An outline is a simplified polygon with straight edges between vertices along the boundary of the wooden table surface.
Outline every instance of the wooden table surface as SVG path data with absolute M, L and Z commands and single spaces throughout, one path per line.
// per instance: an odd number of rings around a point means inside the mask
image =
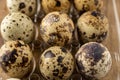
M 118 36 L 118 30 L 117 26 L 118 27 L 116 23 L 116 20 L 114 12 L 115 11 L 113 5 L 113 1 L 111 0 L 102 0 L 104 1 L 104 5 L 103 12 L 105 13 L 109 20 L 110 26 L 109 31 L 109 35 L 105 41 L 102 43 L 106 46 L 107 46 L 111 53 L 113 62 L 112 68 L 110 72 L 108 74 L 104 79 L 100 79 L 103 80 L 120 80 L 120 50 L 119 50 L 120 48 L 119 43 L 120 45 L 119 41 L 120 42 L 118 37 L 120 36 L 119 34 Z M 4 17 L 5 16 L 8 14 L 8 11 L 6 7 L 6 0 L 0 0 L 0 23 Z M 119 11 L 120 5 L 120 0 L 114 0 L 116 3 L 118 15 L 118 16 L 120 20 L 120 9 Z M 3 39 L 2 41 L 1 36 L 0 37 L 0 47 L 3 43 Z M 0 76 L 3 77 L 3 76 L 5 77 L 3 73 L 1 72 L 0 71 Z M 5 80 L 4 78 L 3 80 Z

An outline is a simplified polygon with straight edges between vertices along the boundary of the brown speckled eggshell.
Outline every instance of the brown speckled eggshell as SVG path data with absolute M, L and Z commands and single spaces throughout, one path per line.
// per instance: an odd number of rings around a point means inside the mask
M 79 42 L 85 43 L 88 42 L 103 42 L 106 38 L 108 33 L 109 27 L 109 23 L 107 17 L 103 14 L 99 12 L 95 11 L 89 11 L 85 13 L 79 18 L 77 23 L 78 33 Z
M 110 71 L 112 63 L 112 59 L 110 53 L 106 47 L 99 43 L 95 42 L 91 42 L 87 43 L 82 46 L 81 47 L 78 51 L 75 56 L 77 67 L 79 73 L 87 79 L 85 80 L 92 80 L 101 79 L 101 78 L 106 76 L 106 74 Z
M 41 0 L 42 7 L 46 14 L 47 13 L 55 11 L 59 11 L 63 12 L 68 13 L 68 12 L 70 8 L 71 4 L 69 0 Z
M 34 40 L 35 30 L 34 24 L 30 18 L 26 15 L 19 12 L 12 12 L 14 13 L 10 13 L 6 16 L 5 17 L 1 23 L 1 33 L 2 37 L 5 41 L 14 40 L 21 40 L 25 42 L 26 43 L 30 43 Z
M 74 67 L 74 61 L 73 57 L 70 52 L 63 47 L 55 46 L 53 47 L 51 47 L 44 51 L 40 58 L 40 62 L 39 67 L 42 74 L 47 80 L 65 80 L 69 78 L 73 71 Z
M 10 13 L 13 12 L 21 12 L 29 16 L 33 16 L 35 14 L 37 5 L 37 0 L 7 0 L 7 6 Z
M 71 41 L 74 28 L 74 26 L 73 22 L 69 17 L 67 14 L 59 12 L 52 12 L 50 13 L 44 17 L 41 23 L 40 28 L 40 32 L 41 36 L 46 43 L 49 43 L 47 44 L 54 46 L 52 45 L 59 46 L 63 46 Z
M 103 1 L 101 0 L 74 0 L 74 3 L 75 7 L 79 12 L 81 14 L 88 11 L 97 10 L 101 10 L 101 8 L 103 5 Z
M 32 61 L 33 56 L 31 51 L 28 45 L 26 44 L 22 41 L 9 41 L 7 42 L 1 47 L 0 52 L 0 63 L 1 67 L 5 73 L 9 76 L 13 78 L 21 78 L 25 76 L 28 72 L 30 68 L 30 65 Z

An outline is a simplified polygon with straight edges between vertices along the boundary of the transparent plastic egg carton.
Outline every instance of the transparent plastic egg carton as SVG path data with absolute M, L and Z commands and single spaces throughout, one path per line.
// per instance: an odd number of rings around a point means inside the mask
M 112 58 L 112 67 L 109 73 L 103 78 L 100 80 L 120 80 L 120 19 L 119 21 L 120 17 L 120 9 L 119 11 L 120 4 L 120 0 L 103 0 L 104 2 L 104 4 L 102 10 L 108 18 L 110 26 L 109 29 L 109 35 L 108 35 L 106 40 L 101 44 L 103 44 L 108 48 L 111 54 Z M 31 44 L 34 56 L 33 64 L 32 65 L 30 70 L 31 70 L 26 79 L 24 78 L 26 80 L 30 79 L 31 80 L 45 80 L 41 75 L 39 69 L 39 58 L 42 52 L 47 48 L 49 47 L 47 46 L 41 41 L 41 37 L 39 35 L 39 24 L 41 20 L 40 18 L 44 16 L 42 12 L 39 12 L 40 9 L 40 5 L 38 5 L 39 8 L 37 8 L 37 12 L 34 19 L 35 24 L 36 28 L 36 37 L 35 41 Z M 6 0 L 0 0 L 0 24 L 2 20 L 8 13 L 8 11 L 6 5 Z M 81 78 L 79 74 L 78 74 L 75 70 L 69 79 L 70 80 L 85 80 Z M 5 80 L 10 77 L 8 76 L 0 69 L 0 80 Z M 2 38 L 1 37 L 0 35 L 0 46 L 2 46 L 4 42 Z M 76 54 L 73 52 L 77 52 L 75 51 L 74 50 L 75 50 L 77 50 L 79 46 L 78 45 L 76 46 L 75 44 L 75 46 L 73 51 L 72 49 L 73 54 Z M 67 48 L 70 50 L 71 50 L 68 46 Z M 39 2 L 39 0 L 38 0 L 38 4 Z

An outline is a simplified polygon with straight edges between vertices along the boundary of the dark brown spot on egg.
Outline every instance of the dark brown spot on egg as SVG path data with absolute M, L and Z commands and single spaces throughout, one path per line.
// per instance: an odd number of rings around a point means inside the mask
M 68 71 L 68 67 L 63 67 L 62 72 L 65 73 Z
M 18 22 L 17 25 L 18 27 Z
M 30 31 L 33 31 L 31 28 Z
M 47 66 L 47 69 L 49 69 L 49 66 Z
M 63 64 L 57 64 L 60 65 L 61 67 L 65 67 L 64 66 Z
M 30 3 L 33 4 L 34 4 L 34 2 Z
M 101 17 L 102 20 L 104 17 L 104 15 L 97 11 L 94 11 L 90 14 L 93 16 L 97 17 Z
M 91 62 L 91 66 L 93 66 L 97 64 L 95 62 Z
M 87 3 L 87 1 L 84 1 L 84 3 Z
M 63 63 L 62 62 L 64 58 L 62 56 L 58 56 L 57 62 L 59 63 Z
M 13 47 L 11 43 L 10 47 Z
M 11 36 L 7 36 L 10 38 L 11 38 Z
M 48 35 L 51 36 L 56 36 L 58 38 L 62 38 L 60 34 L 58 33 L 52 33 Z
M 83 32 L 83 35 L 87 34 L 85 33 L 87 32 Z
M 62 79 L 63 79 L 64 75 L 60 75 L 59 78 Z
M 61 6 L 61 2 L 57 0 L 55 0 L 56 2 L 56 6 L 59 7 Z
M 67 53 L 67 50 L 63 47 L 59 48 L 65 53 Z
M 57 43 L 51 38 L 48 38 L 50 39 L 46 42 L 50 45 L 55 45 Z
M 98 16 L 98 13 L 95 11 L 94 11 L 90 14 L 96 17 Z
M 93 75 L 97 74 L 97 69 L 96 71 L 93 67 L 91 70 L 90 68 L 91 75 Z
M 21 40 L 21 38 L 18 38 L 18 40 Z
M 59 71 L 60 70 L 56 69 L 54 70 L 53 71 L 53 76 L 58 76 L 59 72 Z
M 25 32 L 22 33 L 25 34 Z
M 22 54 L 24 52 L 21 50 L 17 51 Z
M 12 20 L 12 22 L 17 22 L 14 20 Z
M 22 19 L 19 19 L 19 21 L 22 21 Z
M 49 34 L 50 37 L 48 41 L 48 44 L 53 45 L 55 45 L 57 42 L 58 41 L 62 38 L 61 34 L 57 33 L 53 33 Z
M 25 11 L 23 10 L 20 12 L 25 13 Z
M 91 37 L 88 38 L 92 39 L 96 38 L 96 34 L 94 32 Z
M 106 38 L 107 34 L 107 32 L 105 32 L 101 34 L 99 36 L 98 34 L 98 39 L 100 39 L 104 40 Z
M 16 62 L 16 56 L 18 56 L 17 51 L 18 50 L 14 49 L 11 51 L 6 51 L 6 55 L 5 53 L 1 58 L 2 58 L 2 62 L 4 63 L 4 66 L 9 66 L 10 68 L 11 64 L 12 64 Z M 2 65 L 3 65 L 3 64 L 2 63 Z
M 24 18 L 24 16 L 20 16 L 23 18 Z
M 46 58 L 50 58 L 55 57 L 55 54 L 50 50 L 46 52 L 45 51 L 44 57 Z
M 12 63 L 14 63 L 16 61 L 16 57 L 14 56 L 18 56 L 17 51 L 16 49 L 13 49 L 10 54 L 10 56 L 9 54 L 10 60 L 8 60 Z
M 29 12 L 32 12 L 32 6 L 29 7 Z
M 21 66 L 24 67 L 25 67 L 26 63 L 28 62 L 28 58 L 24 56 L 23 55 L 22 60 Z
M 20 10 L 26 7 L 24 2 L 21 2 L 19 5 L 19 10 Z
M 28 33 L 26 36 L 27 37 L 29 37 Z
M 17 44 L 15 44 L 15 47 L 19 47 L 24 46 L 23 43 L 22 45 L 20 41 L 17 41 Z
M 82 8 L 82 12 L 86 12 L 84 11 L 89 10 L 88 5 L 87 4 L 83 4 Z
M 65 39 L 64 45 L 65 43 L 66 45 L 69 41 L 69 38 L 67 36 L 63 38 Z
M 5 29 L 3 29 L 3 32 L 5 32 Z
M 104 53 L 105 49 L 104 47 L 100 47 L 102 46 L 98 43 L 92 43 L 90 44 L 89 44 L 85 46 L 84 46 L 82 51 L 86 53 L 86 57 L 89 58 L 93 58 L 95 62 L 97 62 L 102 59 L 102 54 Z

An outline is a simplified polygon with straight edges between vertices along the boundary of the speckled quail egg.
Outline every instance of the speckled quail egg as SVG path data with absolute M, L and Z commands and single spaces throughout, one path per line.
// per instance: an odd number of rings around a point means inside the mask
M 80 42 L 84 43 L 89 42 L 93 42 L 91 41 L 96 42 L 101 42 L 105 40 L 107 36 L 109 28 L 109 23 L 107 17 L 103 14 L 99 12 L 95 11 L 91 11 L 84 13 L 78 20 L 77 24 L 78 30 L 78 37 Z
M 7 0 L 7 6 L 9 11 L 12 12 L 21 12 L 29 16 L 33 16 L 35 14 L 37 5 L 37 0 Z
M 70 52 L 63 47 L 56 46 L 52 46 L 54 47 L 51 47 L 44 51 L 40 58 L 40 62 L 39 67 L 40 70 L 42 75 L 48 80 L 67 80 L 65 79 L 69 78 L 73 71 L 74 67 L 74 61 L 73 57 Z
M 61 11 L 67 13 L 68 13 L 71 5 L 70 0 L 42 0 L 41 2 L 43 10 L 46 12 L 44 13 L 47 13 L 55 11 Z
M 22 41 L 9 41 L 7 42 L 1 47 L 0 52 L 0 66 L 7 75 L 13 78 L 21 78 L 25 76 L 28 72 L 30 68 L 30 66 L 32 63 L 33 56 L 31 50 L 29 46 Z
M 70 42 L 72 38 L 72 34 L 74 29 L 74 25 L 72 21 L 67 14 L 59 12 L 52 12 L 50 13 L 44 17 L 44 18 L 41 23 L 40 28 L 40 32 L 41 36 L 45 42 L 49 44 L 50 45 L 57 45 L 62 46 Z
M 76 55 L 75 56 L 77 66 L 78 70 L 86 79 L 87 80 L 94 80 L 99 79 L 106 76 L 106 75 L 110 70 L 111 69 L 112 61 L 110 53 L 107 48 L 103 45 L 99 43 L 95 42 L 90 42 L 85 44 L 78 50 L 78 51 Z
M 1 34 L 3 38 L 5 41 L 14 40 L 22 40 L 26 43 L 28 43 L 32 42 L 32 41 L 34 38 L 34 31 L 35 31 L 33 22 L 32 21 L 29 17 L 24 14 L 17 12 L 13 13 L 11 13 L 6 16 L 3 20 L 1 24 Z
M 80 13 L 81 14 L 87 11 L 96 10 L 100 10 L 102 6 L 103 2 L 102 0 L 74 0 L 74 3 L 75 7 Z

